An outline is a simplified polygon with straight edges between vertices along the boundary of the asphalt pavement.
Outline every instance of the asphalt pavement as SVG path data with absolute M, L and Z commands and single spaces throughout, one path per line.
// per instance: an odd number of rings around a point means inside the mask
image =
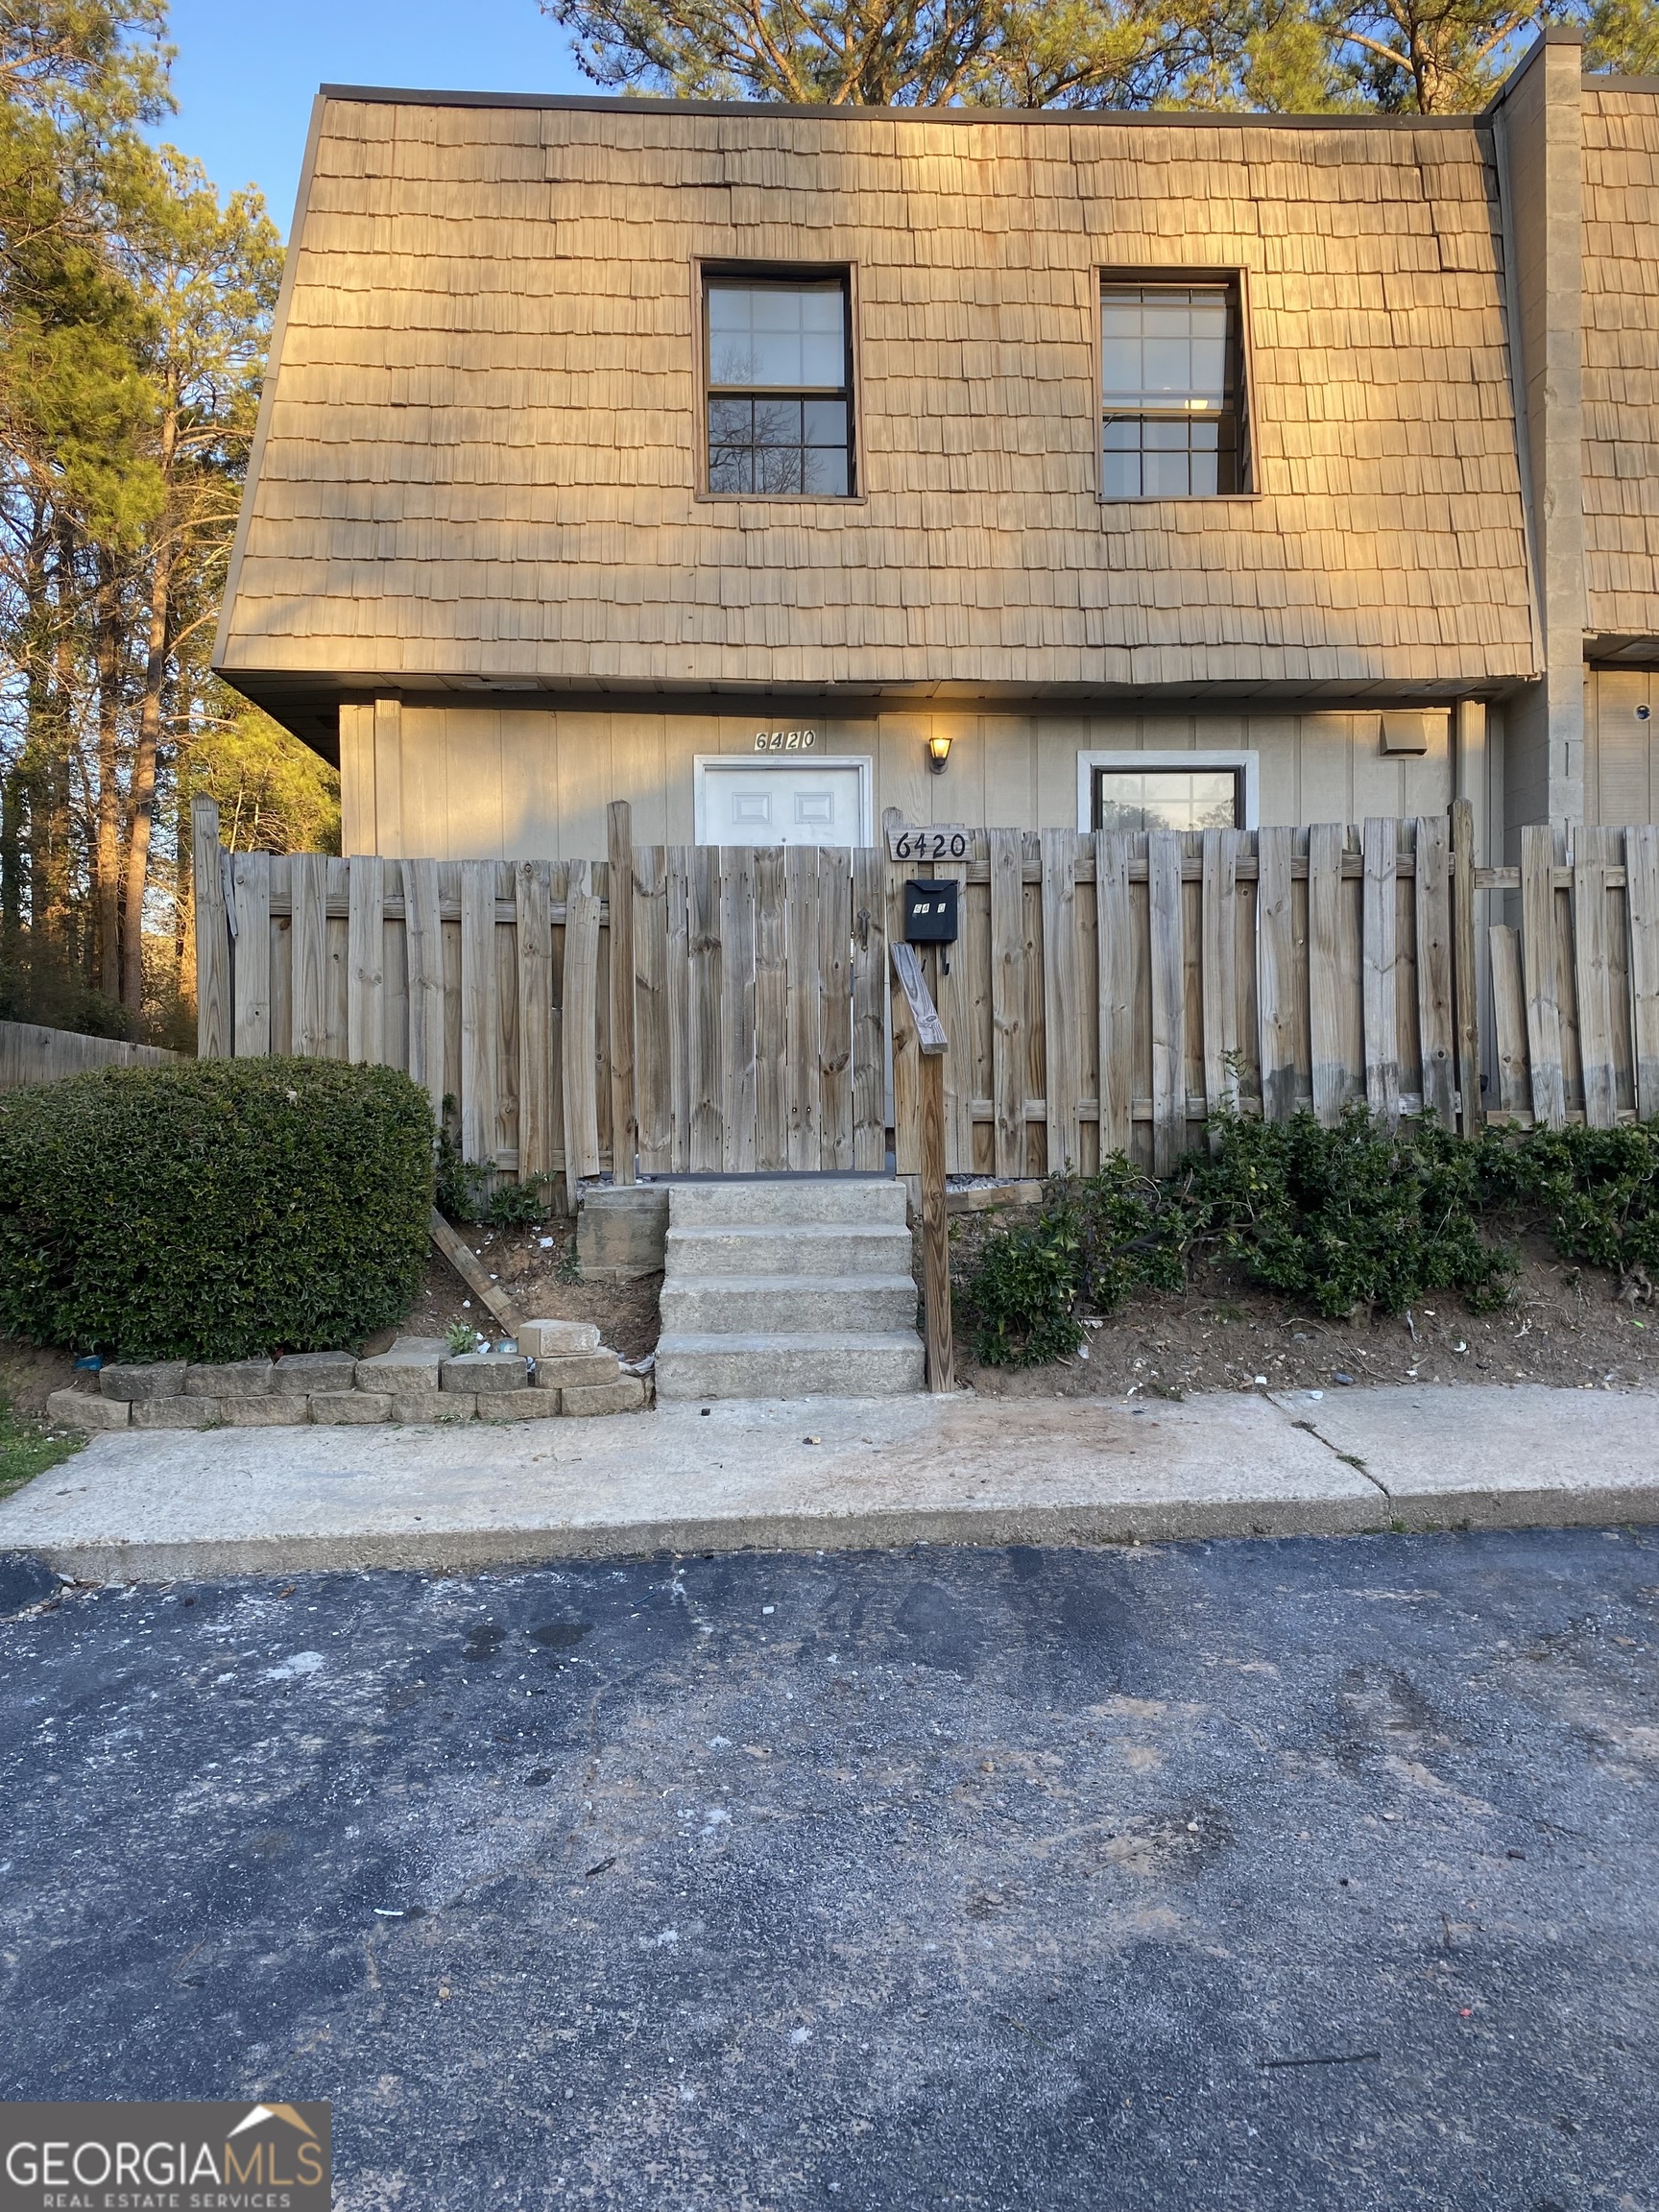
M 27 1559 L 0 1576 L 0 2092 L 11 2098 L 331 2098 L 342 2212 L 583 2206 L 713 2212 L 956 2208 L 1648 2212 L 1659 2203 L 1659 1531 L 1623 1528 L 1207 1542 L 1104 1549 L 732 1554 L 574 1563 L 463 1579 L 396 1572 L 66 1591 Z

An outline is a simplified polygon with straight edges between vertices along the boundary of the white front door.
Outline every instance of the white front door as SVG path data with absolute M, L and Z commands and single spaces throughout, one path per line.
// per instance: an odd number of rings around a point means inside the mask
M 771 759 L 723 756 L 697 758 L 696 836 L 698 844 L 856 846 L 870 843 L 871 764 L 869 758 Z

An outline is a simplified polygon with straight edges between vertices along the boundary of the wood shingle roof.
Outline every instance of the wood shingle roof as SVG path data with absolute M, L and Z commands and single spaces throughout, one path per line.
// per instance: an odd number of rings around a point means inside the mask
M 1583 85 L 1584 334 L 1583 362 L 1584 541 L 1589 629 L 1601 635 L 1649 635 L 1659 622 L 1659 89 L 1629 84 L 1607 84 L 1591 78 Z
M 1422 125 L 1052 116 L 995 120 L 594 103 L 502 104 L 332 94 L 321 99 L 277 355 L 219 652 L 227 675 L 531 680 L 564 687 L 760 685 L 1043 693 L 1163 685 L 1471 687 L 1536 672 L 1503 292 L 1501 228 L 1489 135 L 1476 120 Z M 697 496 L 697 259 L 845 265 L 854 271 L 864 497 L 854 502 L 712 501 Z M 1103 505 L 1096 497 L 1096 297 L 1103 266 L 1243 272 L 1258 497 Z M 1597 589 L 1655 591 L 1654 476 L 1633 493 L 1618 460 L 1631 420 L 1652 440 L 1656 372 L 1599 320 L 1586 344 L 1607 355 L 1598 401 Z M 1605 112 L 1597 236 L 1619 258 L 1618 195 L 1652 194 L 1652 124 Z M 1626 289 L 1659 286 L 1653 263 L 1618 262 Z

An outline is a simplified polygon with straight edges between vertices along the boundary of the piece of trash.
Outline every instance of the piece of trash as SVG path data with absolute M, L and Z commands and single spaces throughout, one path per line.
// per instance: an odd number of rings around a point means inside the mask
M 608 1870 L 616 1863 L 617 1854 L 613 1854 L 595 1864 L 585 1869 L 584 1879 L 591 1879 Z
M 700 1408 L 700 1413 L 702 1417 L 709 1417 L 711 1409 L 707 1407 Z
M 401 1918 L 406 1916 L 404 1909 L 374 1908 L 373 1911 L 376 1916 L 391 1918 Z
M 470 1299 L 463 1299 L 462 1303 L 463 1309 L 469 1309 L 471 1304 Z
M 808 1434 L 803 1437 L 803 1442 L 807 1445 L 814 1446 L 821 1444 L 821 1439 L 818 1435 Z
M 1080 1359 L 1087 1360 L 1090 1357 L 1090 1348 L 1086 1343 L 1078 1346 L 1077 1351 L 1077 1356 Z
M 1192 1833 L 1198 1832 L 1199 1824 L 1195 1819 L 1187 1824 L 1188 1832 Z
M 1256 1375 L 1253 1379 L 1255 1384 L 1260 1385 L 1264 1385 L 1268 1379 L 1263 1375 Z
M 803 2045 L 810 2039 L 810 2031 L 804 2027 L 798 2027 L 790 2032 L 789 2041 L 793 2045 L 798 2046 Z
M 1338 1371 L 1334 1373 L 1332 1379 L 1334 1383 L 1341 1385 L 1352 1385 L 1355 1380 L 1352 1374 Z
M 75 1359 L 74 1366 L 75 1371 L 95 1372 L 100 1371 L 104 1363 L 102 1357 L 97 1355 L 88 1355 Z
M 544 1250 L 552 1248 L 555 1240 L 550 1237 L 541 1237 L 539 1240 L 540 1248 Z
M 1472 2017 L 1473 2008 L 1460 2008 L 1458 2015 L 1459 2018 L 1466 2019 Z
M 1468 1348 L 1466 1342 L 1461 1340 L 1453 1346 L 1454 1352 L 1458 1355 L 1466 1354 Z
M 1310 1389 L 1306 1394 L 1309 1399 L 1315 1401 L 1319 1401 L 1323 1399 L 1324 1391 L 1317 1389 Z
M 776 1606 L 769 1604 L 762 1606 L 762 1614 L 768 1616 L 774 1614 Z

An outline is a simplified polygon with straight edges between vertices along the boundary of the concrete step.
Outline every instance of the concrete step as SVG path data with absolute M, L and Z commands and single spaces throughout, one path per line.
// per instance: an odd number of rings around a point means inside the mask
M 675 1183 L 669 1186 L 670 1225 L 679 1229 L 719 1224 L 793 1227 L 805 1224 L 906 1224 L 905 1187 L 895 1179 L 869 1177 L 841 1179 L 804 1175 L 782 1178 L 743 1178 L 726 1182 Z
M 794 1398 L 806 1396 L 877 1397 L 902 1395 L 922 1390 L 925 1380 L 924 1347 L 913 1330 L 882 1332 L 812 1332 L 666 1334 L 659 1340 L 655 1375 L 659 1401 Z
M 666 1280 L 717 1276 L 835 1277 L 865 1275 L 891 1277 L 909 1273 L 912 1258 L 911 1234 L 901 1226 L 805 1222 L 771 1226 L 726 1224 L 690 1229 L 670 1226 L 665 1242 Z
M 884 1333 L 914 1328 L 919 1295 L 911 1275 L 886 1276 L 792 1277 L 782 1283 L 774 1275 L 667 1278 L 660 1296 L 662 1330 L 674 1335 L 764 1333 L 781 1319 L 800 1332 Z

